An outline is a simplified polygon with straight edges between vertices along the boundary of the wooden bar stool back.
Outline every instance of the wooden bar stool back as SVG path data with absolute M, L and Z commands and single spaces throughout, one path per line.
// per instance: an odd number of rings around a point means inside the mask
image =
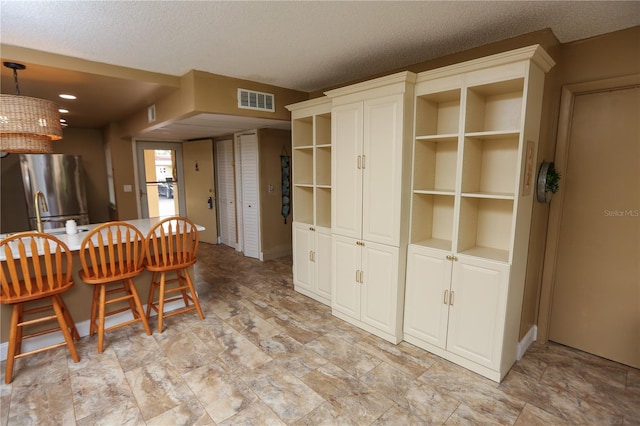
M 13 305 L 10 327 L 6 365 L 5 380 L 7 384 L 11 383 L 15 359 L 66 345 L 74 361 L 78 363 L 79 357 L 72 339 L 81 340 L 70 314 L 61 296 L 62 293 L 70 289 L 74 284 L 72 276 L 72 255 L 67 245 L 52 235 L 35 232 L 23 232 L 4 239 L 0 242 L 0 251 L 5 257 L 0 262 L 0 304 Z M 22 353 L 22 344 L 25 339 L 50 333 L 61 331 L 65 342 Z M 50 323 L 57 319 L 57 326 L 46 328 L 39 324 Z
M 152 227 L 145 239 L 145 251 L 146 255 L 145 268 L 153 273 L 146 314 L 149 318 L 152 309 L 158 313 L 158 331 L 163 332 L 163 318 L 172 316 L 192 310 L 196 310 L 201 320 L 204 317 L 188 268 L 196 263 L 196 254 L 199 241 L 199 234 L 194 223 L 185 218 L 176 216 L 162 220 Z M 185 303 L 183 308 L 174 310 L 168 313 L 163 312 L 166 304 L 180 299 Z M 175 278 L 167 279 L 167 273 L 175 273 Z M 158 294 L 158 299 L 154 301 L 156 290 Z
M 81 244 L 80 257 L 82 268 L 79 275 L 86 284 L 94 285 L 91 309 L 90 328 L 90 337 L 98 332 L 98 352 L 104 352 L 104 333 L 136 322 L 142 322 L 147 334 L 152 335 L 138 294 L 135 287 L 133 279 L 144 271 L 143 263 L 144 257 L 144 235 L 135 227 L 125 222 L 109 222 L 96 227 L 86 235 Z M 105 318 L 125 311 L 131 311 L 134 318 L 105 328 Z

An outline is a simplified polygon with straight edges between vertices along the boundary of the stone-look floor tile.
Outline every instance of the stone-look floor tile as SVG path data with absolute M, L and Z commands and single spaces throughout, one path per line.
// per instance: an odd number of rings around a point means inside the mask
M 525 404 L 525 402 L 507 394 L 497 388 L 497 384 L 485 378 L 444 360 L 436 363 L 422 375 L 419 379 L 442 395 L 448 395 L 465 404 L 474 412 L 482 412 L 483 416 L 501 424 L 510 424 L 514 423 Z
M 164 333 L 157 333 L 157 316 L 150 319 L 153 335 L 148 337 L 139 323 L 106 333 L 106 352 L 97 354 L 97 336 L 86 337 L 76 344 L 82 361 L 74 364 L 65 347 L 17 360 L 14 384 L 0 384 L 0 425 L 26 424 L 129 425 L 217 424 L 250 425 L 340 425 L 527 424 L 640 424 L 640 371 L 554 343 L 534 343 L 500 385 L 404 342 L 395 346 L 331 315 L 331 308 L 293 290 L 290 256 L 265 263 L 245 257 L 230 247 L 201 244 L 193 276 L 205 316 L 202 321 L 193 311 L 167 318 Z M 168 385 L 168 396 L 157 389 Z
M 306 416 L 293 424 L 296 426 L 342 426 L 365 425 L 370 424 L 364 419 L 351 419 L 339 409 L 335 407 L 329 402 L 325 402 Z
M 158 353 L 162 353 L 167 358 L 180 374 L 182 374 L 193 369 L 206 365 L 212 361 L 224 350 L 222 345 L 219 346 L 218 352 L 214 351 L 193 333 L 190 328 L 182 324 L 176 324 L 176 326 L 166 329 L 161 333 L 155 333 L 154 337 L 158 347 L 162 350 L 157 350 Z
M 192 399 L 169 410 L 146 422 L 146 426 L 186 425 L 203 426 L 215 426 L 215 424 L 197 399 Z
M 63 425 L 74 424 L 75 420 L 75 415 L 72 400 L 72 395 L 67 374 L 63 380 L 57 383 L 48 382 L 26 386 L 14 386 L 11 397 L 10 406 L 15 408 L 20 407 L 20 410 L 14 409 L 9 411 L 6 424 L 13 425 L 30 424 L 34 425 L 43 424 L 58 424 Z M 49 410 L 48 407 L 56 407 L 56 410 Z
M 222 360 L 234 370 L 254 369 L 261 366 L 273 359 L 266 354 L 259 348 L 238 332 L 234 332 L 219 338 L 226 349 L 218 355 L 221 360 Z
M 450 416 L 460 403 L 458 400 L 445 394 L 441 394 L 431 387 L 422 382 L 415 380 L 410 376 L 384 362 L 360 379 L 367 385 L 394 401 L 395 405 L 378 420 L 383 424 L 391 424 L 395 416 L 406 420 L 405 424 L 423 423 L 430 424 L 437 424 L 442 423 Z
M 538 426 L 559 425 L 565 423 L 566 421 L 543 410 L 531 404 L 526 404 L 514 426 Z
M 80 363 L 68 363 L 70 381 L 73 394 L 73 403 L 78 421 L 88 418 L 89 425 L 93 421 L 104 421 L 111 420 L 115 423 L 122 421 L 131 424 L 135 424 L 135 419 L 142 418 L 135 399 L 115 354 L 114 349 L 110 347 L 100 354 L 92 344 L 79 347 L 80 357 Z
M 297 377 L 272 362 L 252 371 L 247 371 L 241 378 L 261 400 L 286 423 L 292 423 L 302 418 L 326 401 L 324 399 Z
M 193 398 L 195 398 L 178 372 L 169 361 L 166 359 L 155 363 L 140 367 L 136 369 L 126 372 L 125 376 L 134 395 L 145 420 L 149 420 Z
M 381 360 L 369 354 L 358 349 L 354 342 L 350 342 L 330 333 L 313 340 L 304 346 L 312 350 L 356 377 L 360 377 L 364 375 L 380 364 Z
M 187 372 L 183 376 L 187 384 L 212 419 L 217 424 L 228 419 L 247 408 L 258 398 L 241 379 L 230 368 L 220 361 L 218 361 L 206 366 Z
M 218 426 L 228 425 L 231 426 L 236 426 L 240 425 L 245 426 L 282 426 L 286 425 L 268 406 L 258 399 L 252 403 L 246 408 L 230 418 L 218 424 Z
M 359 341 L 356 345 L 366 352 L 402 371 L 409 375 L 413 378 L 417 378 L 421 375 L 440 358 L 432 355 L 423 354 L 422 356 L 415 356 L 410 353 L 403 351 L 403 347 L 393 344 L 373 335 L 369 335 Z

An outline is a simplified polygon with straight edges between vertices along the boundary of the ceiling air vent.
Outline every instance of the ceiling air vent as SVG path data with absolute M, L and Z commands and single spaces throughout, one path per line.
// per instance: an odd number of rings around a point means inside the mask
M 257 110 L 275 112 L 275 108 L 274 95 L 266 93 L 248 90 L 238 88 L 238 108 Z

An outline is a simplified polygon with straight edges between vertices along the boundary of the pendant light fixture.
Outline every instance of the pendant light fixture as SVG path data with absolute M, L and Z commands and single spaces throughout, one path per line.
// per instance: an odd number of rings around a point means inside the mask
M 53 153 L 52 141 L 62 139 L 62 129 L 57 105 L 50 101 L 32 97 L 20 96 L 17 71 L 26 69 L 25 65 L 12 62 L 4 62 L 4 66 L 13 70 L 16 91 L 16 95 L 0 94 L 0 152 L 27 153 Z

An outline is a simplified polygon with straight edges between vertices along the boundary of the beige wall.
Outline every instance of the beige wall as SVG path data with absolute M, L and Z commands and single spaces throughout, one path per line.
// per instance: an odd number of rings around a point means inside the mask
M 268 129 L 259 130 L 260 192 L 261 232 L 261 243 L 264 260 L 275 258 L 291 254 L 292 246 L 292 239 L 291 228 L 292 216 L 288 217 L 285 225 L 284 218 L 281 214 L 282 201 L 281 180 L 281 167 L 280 158 L 284 147 L 291 156 L 291 131 Z M 269 192 L 269 185 L 273 185 L 273 192 Z
M 129 220 L 138 218 L 136 193 L 135 188 L 135 178 L 132 142 L 130 139 L 120 137 L 120 130 L 117 125 L 113 124 L 104 128 L 103 135 L 105 142 L 109 144 L 111 156 L 116 202 L 115 210 L 112 219 L 117 220 Z M 124 185 L 131 185 L 133 192 L 124 192 Z
M 82 156 L 85 173 L 85 181 L 89 216 L 91 223 L 102 222 L 109 220 L 109 211 L 107 177 L 101 131 L 93 129 L 64 128 L 63 133 L 63 139 L 54 143 L 54 153 L 78 155 Z M 1 179 L 1 222 L 0 233 L 28 230 L 27 210 L 19 164 L 19 154 L 11 154 L 3 159 L 0 165 Z

